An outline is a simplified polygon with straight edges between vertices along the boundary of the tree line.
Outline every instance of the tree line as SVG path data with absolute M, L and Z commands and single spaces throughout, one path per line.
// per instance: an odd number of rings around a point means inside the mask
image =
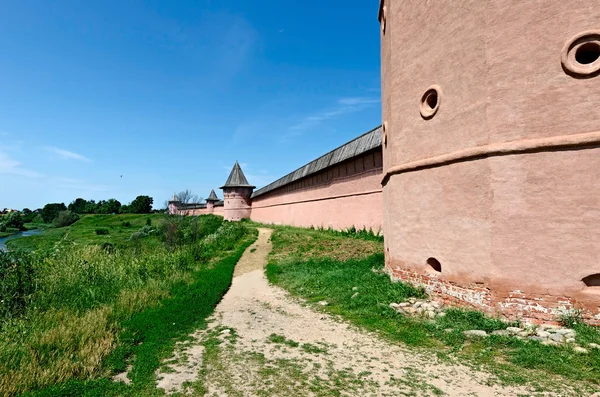
M 21 212 L 16 211 L 0 217 L 0 233 L 11 232 L 26 230 L 25 224 L 30 223 L 41 223 L 52 224 L 56 227 L 61 227 L 68 226 L 75 222 L 84 214 L 121 214 L 125 213 L 144 214 L 152 213 L 153 198 L 145 195 L 139 195 L 130 203 L 124 206 L 116 199 L 101 200 L 97 202 L 94 200 L 86 200 L 82 198 L 78 198 L 72 202 L 67 206 L 63 203 L 48 203 L 41 209 L 33 211 L 28 208 L 23 209 Z M 156 210 L 153 212 L 159 212 L 165 210 Z
M 62 212 L 67 211 L 78 215 L 89 214 L 118 214 L 123 213 L 146 214 L 152 212 L 153 198 L 145 195 L 139 195 L 132 202 L 127 205 L 123 205 L 116 199 L 101 200 L 97 202 L 94 200 L 86 200 L 82 198 L 78 198 L 72 202 L 67 206 L 63 203 L 50 203 L 45 205 L 41 212 L 42 219 L 46 223 L 50 223 Z

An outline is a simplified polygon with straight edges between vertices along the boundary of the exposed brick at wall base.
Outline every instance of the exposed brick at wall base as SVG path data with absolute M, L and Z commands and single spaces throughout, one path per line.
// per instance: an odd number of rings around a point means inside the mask
M 530 294 L 517 290 L 505 292 L 501 291 L 495 291 L 478 284 L 466 284 L 453 282 L 443 279 L 436 274 L 422 274 L 407 268 L 386 266 L 386 271 L 393 281 L 405 281 L 424 288 L 432 297 L 449 305 L 471 308 L 485 312 L 491 315 L 498 316 L 511 320 L 520 320 L 525 322 L 538 324 L 543 323 L 556 323 L 560 316 L 581 309 L 584 322 L 593 325 L 600 325 L 600 308 L 592 309 L 583 307 L 575 298 L 545 294 Z

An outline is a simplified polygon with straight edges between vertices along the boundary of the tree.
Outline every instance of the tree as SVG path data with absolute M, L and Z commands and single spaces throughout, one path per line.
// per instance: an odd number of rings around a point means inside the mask
M 177 194 L 178 201 L 183 204 L 199 203 L 199 202 L 203 200 L 197 195 L 192 193 L 192 191 L 188 189 L 185 190 L 178 193 Z
M 84 212 L 81 213 L 88 214 L 93 214 L 97 212 L 98 208 L 98 204 L 93 200 L 88 200 L 85 206 Z
M 24 208 L 22 211 L 23 217 L 23 222 L 26 223 L 31 223 L 33 220 L 37 215 L 36 213 L 32 211 L 28 208 Z
M 72 202 L 68 205 L 68 210 L 77 213 L 81 214 L 85 213 L 86 207 L 88 203 L 86 199 L 80 198 L 78 198 Z
M 46 204 L 42 210 L 41 214 L 42 218 L 45 223 L 50 223 L 58 216 L 59 212 L 68 210 L 64 203 L 49 203 L 51 204 Z
M 74 223 L 78 220 L 80 219 L 79 215 L 73 212 L 66 210 L 67 211 L 62 211 L 58 213 L 57 217 L 53 220 L 53 225 L 58 228 L 68 226 Z
M 151 213 L 153 201 L 152 197 L 141 195 L 136 197 L 136 199 L 131 202 L 129 206 L 130 213 L 136 213 L 140 214 Z
M 98 204 L 99 207 L 97 212 L 101 214 L 117 214 L 120 212 L 121 204 L 118 200 L 114 199 L 110 199 L 106 201 L 100 201 Z
M 21 230 L 26 230 L 24 227 L 24 220 L 20 213 L 18 212 L 12 212 L 5 216 L 5 223 L 6 227 Z

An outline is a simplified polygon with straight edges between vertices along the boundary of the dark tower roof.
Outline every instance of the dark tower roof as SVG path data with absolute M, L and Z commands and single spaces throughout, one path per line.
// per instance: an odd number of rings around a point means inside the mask
M 250 185 L 247 180 L 237 160 L 225 184 L 220 189 L 232 187 L 242 187 L 255 188 L 255 186 Z
M 217 197 L 215 192 L 213 188 L 210 193 L 207 199 L 205 200 L 208 202 L 215 201 L 213 202 L 219 201 L 219 198 Z

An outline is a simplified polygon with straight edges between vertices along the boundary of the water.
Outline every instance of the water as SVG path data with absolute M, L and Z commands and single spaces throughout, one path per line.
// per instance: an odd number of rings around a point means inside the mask
M 4 244 L 9 240 L 10 240 L 21 237 L 25 237 L 40 234 L 42 233 L 42 230 L 36 229 L 32 230 L 31 230 L 20 232 L 18 233 L 4 238 L 0 238 L 0 251 L 6 251 L 7 249 L 6 245 Z

